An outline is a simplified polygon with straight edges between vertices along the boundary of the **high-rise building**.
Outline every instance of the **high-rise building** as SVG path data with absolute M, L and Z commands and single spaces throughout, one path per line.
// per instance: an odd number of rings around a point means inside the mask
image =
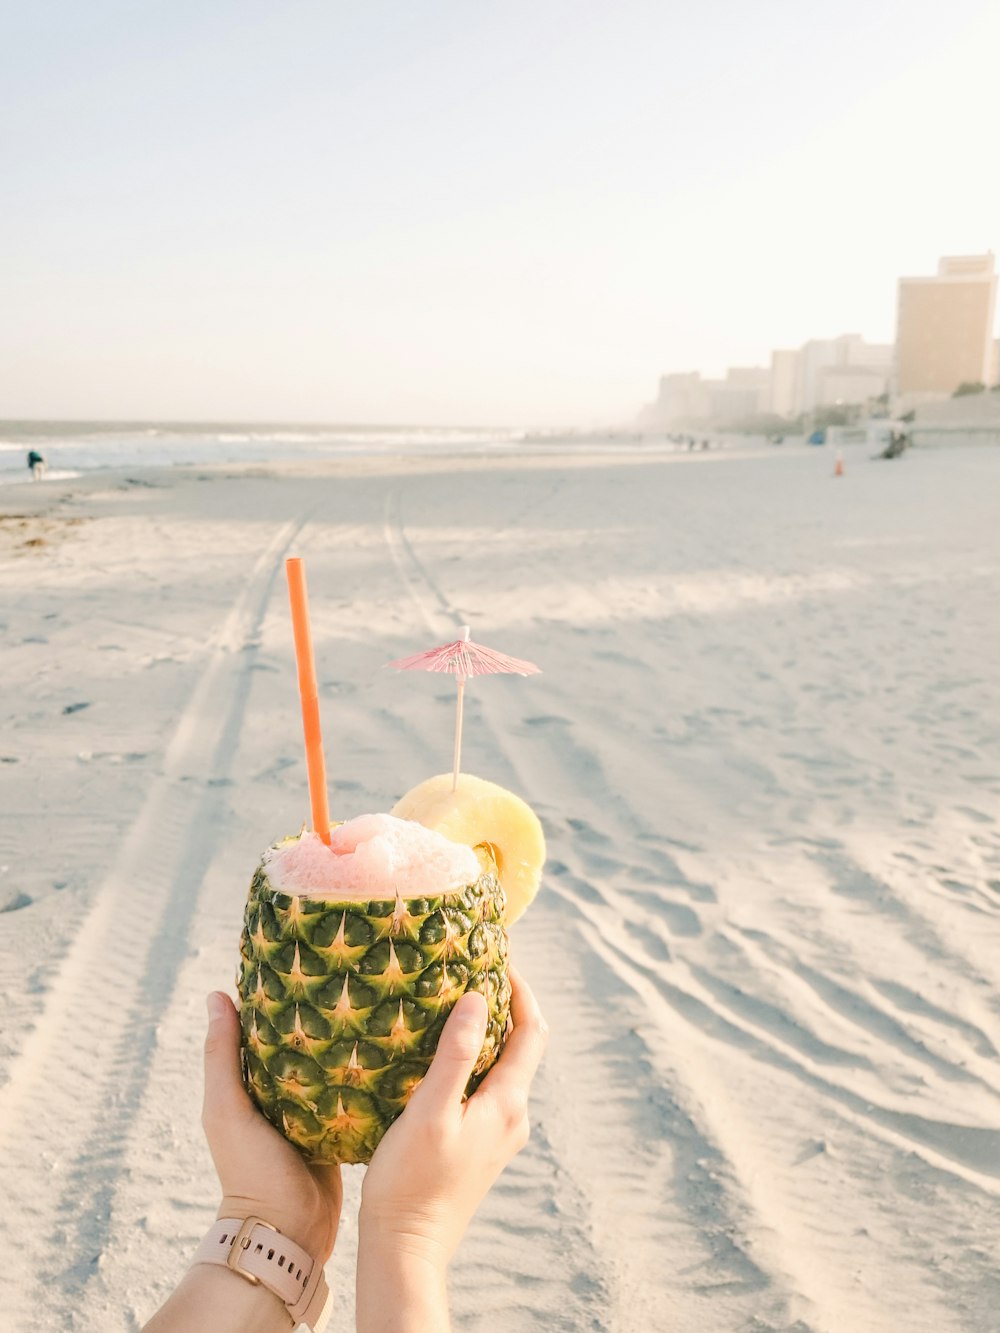
M 949 396 L 962 382 L 989 384 L 992 375 L 994 325 L 997 285 L 993 252 L 984 255 L 941 258 L 936 276 L 906 277 L 899 279 L 894 389 L 899 404 L 904 410 L 919 403 Z

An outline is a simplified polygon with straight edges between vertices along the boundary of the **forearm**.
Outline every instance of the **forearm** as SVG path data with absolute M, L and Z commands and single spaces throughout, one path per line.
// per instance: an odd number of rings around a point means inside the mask
M 450 1333 L 445 1263 L 396 1238 L 367 1229 L 362 1217 L 359 1228 L 356 1301 L 356 1333 Z
M 281 1299 L 262 1285 L 254 1285 L 224 1267 L 198 1264 L 190 1268 L 167 1302 L 144 1327 L 143 1333 L 290 1333 L 292 1321 Z

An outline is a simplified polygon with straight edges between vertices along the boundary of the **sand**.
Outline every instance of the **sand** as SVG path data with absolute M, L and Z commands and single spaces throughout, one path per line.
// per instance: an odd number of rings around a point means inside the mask
M 213 1215 L 217 1191 L 198 1123 L 205 992 L 232 982 L 245 888 L 264 841 L 295 830 L 305 816 L 304 775 L 281 565 L 289 551 L 308 559 L 334 815 L 386 809 L 410 786 L 450 764 L 452 687 L 446 678 L 398 675 L 381 664 L 448 638 L 464 623 L 480 641 L 541 664 L 543 676 L 475 681 L 466 693 L 466 768 L 518 790 L 542 816 L 552 856 L 541 898 L 514 930 L 514 958 L 537 990 L 553 1035 L 532 1099 L 533 1139 L 483 1205 L 452 1268 L 455 1327 L 465 1333 L 795 1330 L 799 1333 L 981 1333 L 998 1328 L 1000 1200 L 1000 682 L 1000 450 L 920 451 L 881 465 L 849 452 L 846 477 L 834 480 L 827 451 L 787 448 L 689 456 L 589 453 L 110 473 L 1 494 L 0 957 L 5 1019 L 0 1036 L 0 1228 L 5 1262 L 2 1326 L 20 1330 L 137 1330 L 163 1297 Z M 337 1330 L 350 1330 L 359 1169 L 350 1169 L 342 1237 L 330 1268 Z

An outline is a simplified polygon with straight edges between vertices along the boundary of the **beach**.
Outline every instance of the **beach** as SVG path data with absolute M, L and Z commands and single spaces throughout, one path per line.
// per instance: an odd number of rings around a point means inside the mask
M 454 1326 L 463 1333 L 628 1333 L 640 1327 L 666 1333 L 990 1333 L 998 1327 L 1000 1206 L 1000 450 L 916 450 L 885 464 L 848 449 L 845 476 L 834 478 L 831 451 L 790 445 L 687 454 L 627 448 L 522 450 L 514 440 L 503 449 L 104 470 L 0 491 L 0 962 L 5 1020 L 0 1031 L 0 1238 L 9 1254 L 3 1318 L 12 1330 L 138 1330 L 168 1293 L 214 1215 L 218 1192 L 199 1124 L 206 991 L 232 988 L 246 887 L 263 845 L 300 827 L 309 812 L 282 561 L 292 553 L 307 560 L 333 818 L 389 808 L 413 784 L 450 766 L 453 682 L 386 671 L 384 664 L 472 629 L 472 638 L 540 665 L 541 676 L 475 679 L 466 692 L 464 768 L 518 791 L 541 816 L 550 854 L 540 897 L 512 933 L 513 960 L 536 991 L 552 1034 L 531 1102 L 532 1139 L 481 1207 L 451 1268 Z M 329 1268 L 336 1331 L 352 1329 L 359 1168 L 348 1168 L 342 1234 Z

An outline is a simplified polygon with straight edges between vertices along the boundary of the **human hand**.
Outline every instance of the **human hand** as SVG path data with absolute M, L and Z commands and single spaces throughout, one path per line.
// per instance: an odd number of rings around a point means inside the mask
M 203 1125 L 223 1193 L 217 1217 L 244 1217 L 253 1214 L 264 1219 L 305 1249 L 320 1265 L 325 1263 L 333 1249 L 341 1212 L 342 1190 L 339 1167 L 308 1164 L 298 1150 L 281 1135 L 254 1106 L 244 1086 L 241 1074 L 239 1017 L 230 998 L 219 991 L 208 995 L 209 1025 L 205 1046 L 205 1080 Z
M 445 1026 L 430 1069 L 376 1149 L 363 1183 L 360 1222 L 362 1248 L 372 1243 L 416 1256 L 443 1272 L 479 1204 L 508 1162 L 525 1146 L 529 1138 L 528 1091 L 547 1041 L 547 1029 L 536 1001 L 526 982 L 511 968 L 513 1029 L 496 1064 L 473 1095 L 463 1104 L 462 1096 L 485 1039 L 487 1004 L 478 992 L 468 992 L 459 999 Z

